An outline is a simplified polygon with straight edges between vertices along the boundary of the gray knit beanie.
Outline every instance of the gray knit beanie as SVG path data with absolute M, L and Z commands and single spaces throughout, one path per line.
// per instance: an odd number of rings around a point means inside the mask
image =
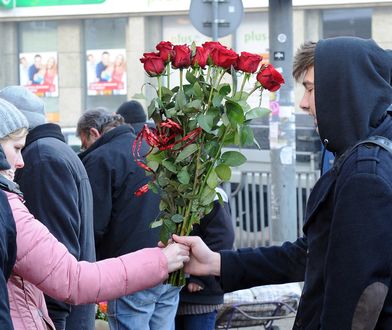
M 27 120 L 25 116 L 13 105 L 5 100 L 0 98 L 0 139 L 1 139 L 18 130 L 22 128 L 28 129 L 29 125 Z
M 45 106 L 43 101 L 37 96 L 26 88 L 21 86 L 8 86 L 1 90 L 0 91 L 0 98 L 1 98 L 11 103 L 18 109 L 22 112 L 27 119 L 30 129 L 34 128 L 45 123 L 46 122 L 45 111 Z

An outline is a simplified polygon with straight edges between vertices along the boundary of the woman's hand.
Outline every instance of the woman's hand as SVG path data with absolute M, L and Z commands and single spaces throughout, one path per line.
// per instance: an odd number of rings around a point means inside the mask
M 169 273 L 173 272 L 183 267 L 185 262 L 189 262 L 189 247 L 185 245 L 177 243 L 173 242 L 175 243 L 169 243 L 166 247 L 162 248 L 162 251 L 166 257 L 167 258 L 168 272 Z

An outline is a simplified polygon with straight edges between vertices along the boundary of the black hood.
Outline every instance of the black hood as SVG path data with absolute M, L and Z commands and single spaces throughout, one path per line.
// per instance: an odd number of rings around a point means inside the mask
M 322 40 L 317 43 L 315 54 L 315 100 L 318 125 L 321 141 L 325 144 L 327 139 L 326 148 L 339 155 L 360 140 L 370 136 L 385 115 L 387 109 L 392 102 L 391 76 L 392 72 L 392 55 L 390 51 L 381 49 L 374 41 L 351 37 L 339 37 L 335 38 Z

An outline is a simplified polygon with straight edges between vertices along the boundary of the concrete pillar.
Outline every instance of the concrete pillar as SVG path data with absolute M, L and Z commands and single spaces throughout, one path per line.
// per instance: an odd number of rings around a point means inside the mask
M 13 22 L 2 22 L 0 25 L 0 45 L 2 45 L 0 48 L 0 54 L 1 58 L 0 65 L 0 87 L 2 88 L 9 85 L 15 85 L 19 83 L 18 73 L 19 62 L 18 58 L 17 29 L 17 23 Z
M 392 38 L 390 33 L 386 33 L 386 31 L 391 31 L 392 27 L 392 19 L 391 21 L 392 13 L 392 7 L 375 7 L 373 11 L 372 22 L 372 38 L 377 41 L 380 46 L 384 48 L 392 49 Z
M 82 42 L 81 42 L 83 30 L 82 20 L 58 20 L 58 40 L 59 82 L 59 100 L 60 126 L 75 126 L 82 112 L 82 108 L 84 103 L 85 88 L 84 78 L 85 80 L 84 65 L 85 55 L 81 48 Z

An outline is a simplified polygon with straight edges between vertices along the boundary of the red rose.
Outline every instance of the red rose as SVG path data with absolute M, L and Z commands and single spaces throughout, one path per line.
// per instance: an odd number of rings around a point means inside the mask
M 217 48 L 228 48 L 224 46 L 219 42 L 215 41 L 209 41 L 207 42 L 206 42 L 202 44 L 203 48 L 211 50 Z
M 186 45 L 175 45 L 173 48 L 174 52 L 173 61 L 172 59 L 172 64 L 174 68 L 186 68 L 190 66 L 191 62 L 191 52 L 190 48 Z
M 142 58 L 139 60 L 143 63 L 145 71 L 151 76 L 156 76 L 160 75 L 164 72 L 165 68 L 165 65 L 163 60 L 159 55 L 158 53 L 151 52 L 149 53 L 144 53 Z
M 156 47 L 156 48 L 159 52 L 159 56 L 163 59 L 165 63 L 168 63 L 173 57 L 174 52 L 173 51 L 173 46 L 171 42 L 167 41 L 161 41 Z
M 256 78 L 259 83 L 266 89 L 272 92 L 277 91 L 285 81 L 281 74 L 270 64 L 268 64 L 263 67 L 258 73 Z
M 229 69 L 232 66 L 236 66 L 238 59 L 238 54 L 231 49 L 228 49 L 222 46 L 223 47 L 219 47 L 212 49 L 211 54 L 211 58 L 214 65 L 221 67 L 225 69 Z
M 207 63 L 208 58 L 209 54 L 209 50 L 205 48 L 198 46 L 196 48 L 196 52 L 193 58 L 192 59 L 192 66 L 199 66 L 199 67 L 204 69 Z
M 259 65 L 262 59 L 263 58 L 259 55 L 246 52 L 241 52 L 241 54 L 238 61 L 236 69 L 248 73 L 252 73 L 256 72 Z

